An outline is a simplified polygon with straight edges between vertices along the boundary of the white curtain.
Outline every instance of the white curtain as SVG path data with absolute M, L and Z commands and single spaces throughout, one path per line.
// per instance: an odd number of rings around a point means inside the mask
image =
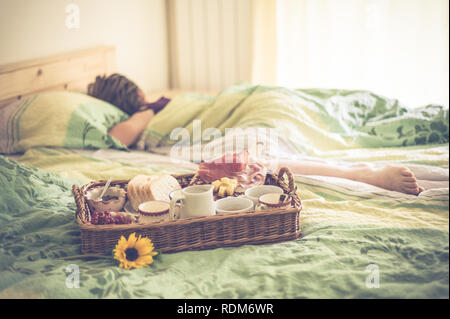
M 252 30 L 252 11 L 253 3 L 260 0 L 166 0 L 167 6 L 168 32 L 170 49 L 170 86 L 177 89 L 212 92 L 216 92 L 239 81 L 251 79 L 251 63 L 253 43 Z M 269 31 L 275 32 L 276 11 L 262 6 L 262 18 L 258 20 L 258 31 L 265 28 L 263 21 L 267 16 L 271 16 L 273 22 Z M 261 72 L 257 72 L 257 77 L 264 76 Z M 272 68 L 276 71 L 276 62 Z M 270 75 L 277 75 L 274 70 Z M 260 4 L 265 4 L 263 0 Z
M 253 77 L 253 81 L 292 87 L 305 88 L 318 87 L 323 88 L 366 89 L 388 97 L 397 98 L 405 104 L 413 107 L 433 103 L 449 105 L 449 0 L 260 0 L 270 2 L 276 2 L 276 10 L 271 12 L 277 16 L 276 31 L 277 52 L 271 55 L 271 62 L 277 65 L 277 74 L 270 79 Z M 260 64 L 254 63 L 254 68 L 265 67 Z M 268 43 L 273 42 L 273 36 L 268 38 Z M 254 30 L 258 30 L 258 25 L 254 25 Z
M 172 88 L 201 91 L 219 91 L 232 84 L 243 80 L 258 84 L 278 85 L 297 88 L 323 88 L 366 89 L 385 96 L 399 99 L 405 104 L 413 107 L 433 103 L 449 105 L 449 0 L 167 0 L 168 8 L 170 47 L 170 75 Z

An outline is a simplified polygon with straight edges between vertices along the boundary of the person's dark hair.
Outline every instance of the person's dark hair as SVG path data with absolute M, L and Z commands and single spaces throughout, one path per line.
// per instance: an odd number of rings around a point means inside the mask
M 122 75 L 116 73 L 109 76 L 96 76 L 95 82 L 88 84 L 88 95 L 105 101 L 111 103 L 130 115 L 138 111 L 146 102 L 143 93 L 135 83 Z

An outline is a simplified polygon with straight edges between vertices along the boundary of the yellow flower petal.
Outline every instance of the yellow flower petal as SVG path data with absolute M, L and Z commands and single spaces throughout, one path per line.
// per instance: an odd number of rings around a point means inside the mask
M 142 238 L 144 239 L 140 239 L 136 244 L 135 247 L 138 251 L 139 255 L 146 255 L 152 252 L 153 250 L 153 246 L 148 238 Z
M 136 263 L 143 264 L 149 264 L 153 263 L 153 257 L 149 255 L 140 257 L 136 260 Z
M 135 233 L 133 233 L 129 236 L 128 240 L 128 244 L 127 248 L 133 248 L 135 246 L 137 239 Z
M 157 255 L 157 252 L 154 251 L 154 246 L 152 242 L 149 238 L 143 237 L 140 234 L 137 238 L 135 233 L 131 233 L 127 240 L 123 235 L 119 240 L 114 250 L 114 258 L 120 262 L 120 267 L 125 269 L 140 268 L 148 265 L 153 263 L 153 256 Z M 127 260 L 127 256 L 126 251 L 130 248 L 135 248 L 138 254 L 137 260 Z

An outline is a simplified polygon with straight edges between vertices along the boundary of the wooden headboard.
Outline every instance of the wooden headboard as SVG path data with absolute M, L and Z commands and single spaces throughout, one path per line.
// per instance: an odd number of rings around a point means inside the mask
M 102 46 L 93 48 L 67 53 L 45 58 L 36 59 L 22 62 L 9 64 L 0 66 L 0 108 L 16 99 L 20 99 L 29 95 L 52 90 L 68 90 L 72 91 L 85 92 L 88 84 L 94 80 L 97 75 L 110 74 L 115 71 L 115 47 L 111 46 Z

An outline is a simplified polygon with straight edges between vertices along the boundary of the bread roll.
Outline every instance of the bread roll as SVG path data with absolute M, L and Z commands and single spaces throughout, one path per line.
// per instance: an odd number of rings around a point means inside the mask
M 133 178 L 128 184 L 127 190 L 128 198 L 133 208 L 133 209 L 137 211 L 138 207 L 142 201 L 141 188 L 143 187 L 140 185 L 145 185 L 150 179 L 151 181 L 151 176 L 139 175 Z
M 169 194 L 174 190 L 181 188 L 177 180 L 173 176 L 169 175 L 154 176 L 138 175 L 131 180 L 128 184 L 128 197 L 133 208 L 133 209 L 137 211 L 140 204 L 147 201 L 156 200 L 170 201 Z
M 150 196 L 153 200 L 157 200 L 170 201 L 169 194 L 173 191 L 181 188 L 177 180 L 173 176 L 169 175 L 164 175 L 160 176 L 157 176 L 151 181 L 150 186 Z

